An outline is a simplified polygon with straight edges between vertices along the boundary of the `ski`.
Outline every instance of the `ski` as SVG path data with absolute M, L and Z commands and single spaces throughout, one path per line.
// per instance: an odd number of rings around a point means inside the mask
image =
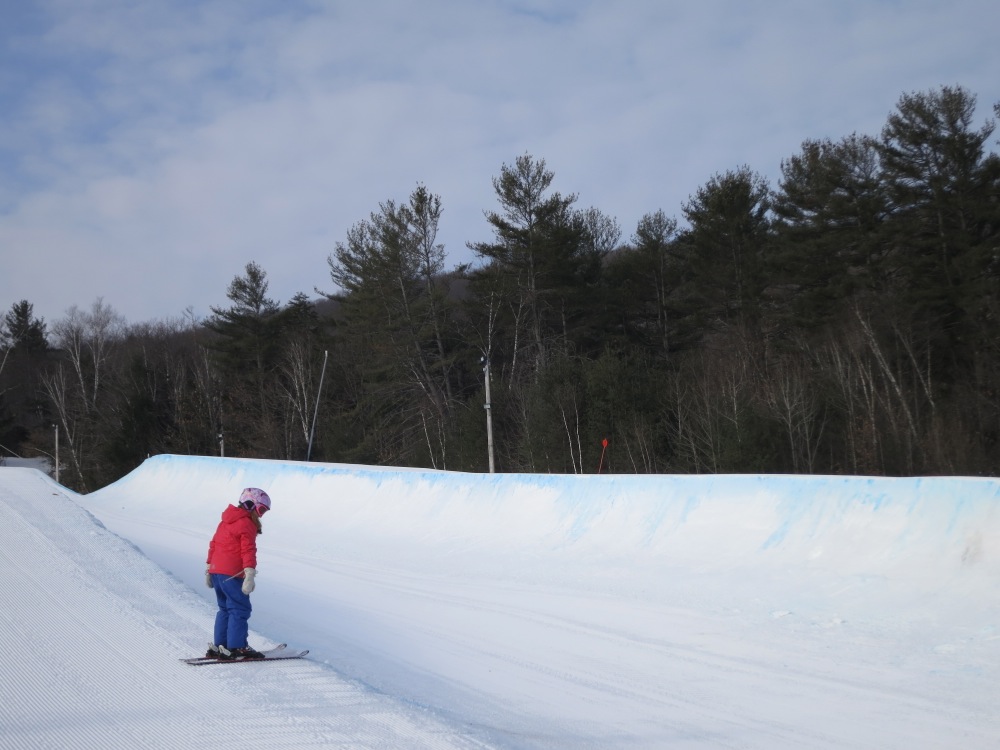
M 211 664 L 226 664 L 247 663 L 265 661 L 294 659 L 301 658 L 308 654 L 308 650 L 292 651 L 287 651 L 287 644 L 280 644 L 273 648 L 260 651 L 264 655 L 264 659 L 240 659 L 234 660 L 205 657 L 183 658 L 179 660 L 185 663 L 194 666 L 199 666 Z
M 182 659 L 185 663 L 195 666 L 202 666 L 212 664 L 229 664 L 258 663 L 266 661 L 270 661 L 300 659 L 308 654 L 309 650 L 302 650 L 300 651 L 286 651 L 276 654 L 265 654 L 264 659 L 238 659 L 234 660 L 201 658 L 189 659 Z

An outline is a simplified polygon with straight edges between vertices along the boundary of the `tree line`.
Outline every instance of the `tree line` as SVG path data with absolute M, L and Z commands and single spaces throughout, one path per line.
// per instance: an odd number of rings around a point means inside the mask
M 269 297 L 266 270 L 251 261 L 226 289 L 229 303 L 206 318 L 129 324 L 101 299 L 49 325 L 35 317 L 29 300 L 14 303 L 0 326 L 0 453 L 52 454 L 58 426 L 64 482 L 83 491 L 105 485 L 156 453 L 209 454 L 485 471 L 489 465 L 486 408 L 491 416 L 496 469 L 507 472 L 935 474 L 993 475 L 1000 456 L 1000 157 L 989 150 L 995 122 L 973 123 L 977 97 L 958 85 L 902 95 L 879 134 L 810 140 L 782 163 L 777 186 L 745 165 L 713 176 L 681 206 L 682 222 L 660 210 L 645 214 L 627 239 L 615 218 L 554 189 L 554 175 L 542 158 L 522 154 L 492 179 L 497 205 L 484 213 L 491 239 L 468 244 L 478 262 L 449 269 L 437 236 L 442 200 L 421 184 L 403 201 L 388 200 L 350 228 L 328 256 L 330 291 L 317 303 L 302 292 L 284 304 Z

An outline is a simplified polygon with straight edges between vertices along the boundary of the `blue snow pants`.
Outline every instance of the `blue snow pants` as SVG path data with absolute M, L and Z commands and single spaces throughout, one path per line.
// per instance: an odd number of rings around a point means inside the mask
M 216 645 L 222 645 L 229 649 L 243 648 L 248 645 L 248 621 L 252 610 L 250 597 L 242 592 L 243 578 L 229 576 L 213 573 L 211 576 L 219 607 L 216 617 L 214 631 L 214 641 Z

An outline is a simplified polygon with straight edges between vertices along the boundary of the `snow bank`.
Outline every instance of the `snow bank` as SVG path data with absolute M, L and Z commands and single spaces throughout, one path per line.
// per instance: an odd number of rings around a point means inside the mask
M 332 542 L 358 547 L 410 547 L 417 551 L 476 550 L 485 555 L 519 553 L 614 564 L 662 563 L 706 570 L 758 565 L 793 566 L 877 575 L 933 586 L 954 575 L 1000 580 L 1000 482 L 992 478 L 890 478 L 768 475 L 587 475 L 474 474 L 341 465 L 164 455 L 151 458 L 126 477 L 86 498 L 94 508 L 117 503 L 135 513 L 167 503 L 175 516 L 199 530 L 214 526 L 222 506 L 235 500 L 243 486 L 260 486 L 270 493 L 275 507 L 267 530 L 283 543 L 289 533 L 300 551 L 326 550 Z

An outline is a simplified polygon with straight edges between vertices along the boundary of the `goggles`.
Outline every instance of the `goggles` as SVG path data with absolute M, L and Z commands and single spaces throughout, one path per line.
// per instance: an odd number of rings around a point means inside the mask
M 246 510 L 256 512 L 258 516 L 262 516 L 270 509 L 267 505 L 260 503 L 255 503 L 249 500 L 240 503 L 240 506 Z

